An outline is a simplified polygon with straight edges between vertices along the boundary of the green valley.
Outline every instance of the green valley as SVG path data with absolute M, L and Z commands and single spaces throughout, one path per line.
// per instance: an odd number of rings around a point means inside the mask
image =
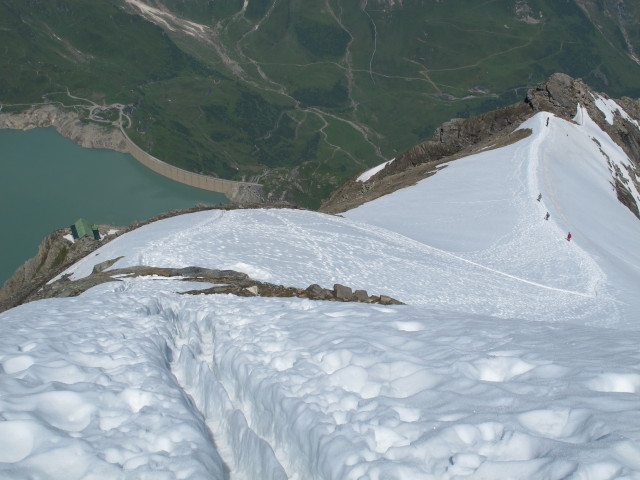
M 500 0 L 481 2 L 470 0 L 227 0 L 223 1 L 133 0 L 0 0 L 0 102 L 4 111 L 25 108 L 35 103 L 56 102 L 71 106 L 66 92 L 103 104 L 127 104 L 132 122 L 126 132 L 138 145 L 164 161 L 195 172 L 262 183 L 271 198 L 282 198 L 313 209 L 334 189 L 357 172 L 391 158 L 415 144 L 430 137 L 436 126 L 453 117 L 466 117 L 520 100 L 528 88 L 559 70 L 614 96 L 640 96 L 640 63 L 636 54 L 640 49 L 640 7 L 629 1 Z

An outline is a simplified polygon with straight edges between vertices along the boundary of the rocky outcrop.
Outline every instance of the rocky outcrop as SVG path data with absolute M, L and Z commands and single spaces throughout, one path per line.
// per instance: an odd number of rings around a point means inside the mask
M 631 191 L 628 178 L 635 184 L 635 189 L 640 191 L 640 129 L 637 122 L 640 118 L 640 100 L 635 100 L 627 97 L 616 101 L 629 115 L 636 119 L 635 124 L 616 112 L 611 123 L 607 121 L 604 114 L 596 104 L 597 97 L 609 98 L 606 94 L 594 92 L 585 84 L 581 80 L 572 78 L 566 74 L 556 73 L 545 82 L 528 91 L 526 101 L 530 103 L 535 111 L 547 111 L 567 120 L 572 120 L 577 115 L 577 106 L 580 105 L 597 124 L 604 131 L 623 149 L 631 162 L 631 166 L 626 176 L 616 165 L 610 165 L 618 200 L 640 219 L 640 212 L 639 207 Z M 581 121 L 578 115 L 577 121 Z
M 514 130 L 525 120 L 538 112 L 545 111 L 572 122 L 576 115 L 578 105 L 582 106 L 593 120 L 621 146 L 633 164 L 628 175 L 640 191 L 640 128 L 616 113 L 613 124 L 609 124 L 596 104 L 597 95 L 608 98 L 605 94 L 594 93 L 580 80 L 561 73 L 555 73 L 546 81 L 529 90 L 526 97 L 516 104 L 467 119 L 452 119 L 436 129 L 432 138 L 405 151 L 383 169 L 365 182 L 352 180 L 336 191 L 322 204 L 320 211 L 328 213 L 339 213 L 355 207 L 401 188 L 412 185 L 436 172 L 439 165 L 484 150 L 501 147 L 518 140 L 529 134 L 527 130 Z M 640 218 L 638 207 L 622 174 L 612 167 L 615 185 L 619 200 Z M 625 98 L 615 101 L 630 115 L 640 121 L 640 100 Z
M 365 290 L 357 290 L 354 294 L 351 288 L 338 284 L 331 290 L 323 288 L 316 284 L 304 289 L 261 282 L 251 279 L 247 274 L 231 270 L 218 270 L 194 266 L 176 269 L 142 266 L 106 270 L 120 258 L 115 258 L 96 265 L 92 274 L 79 280 L 73 281 L 66 276 L 55 282 L 44 286 L 32 296 L 31 300 L 77 296 L 92 287 L 106 282 L 123 281 L 120 279 L 147 276 L 158 276 L 170 278 L 177 278 L 183 281 L 213 283 L 212 287 L 181 292 L 186 295 L 215 294 L 231 294 L 244 297 L 260 296 L 265 297 L 292 297 L 316 300 L 370 303 L 389 305 L 400 305 L 404 303 L 387 296 L 369 296 Z
M 514 130 L 535 112 L 530 105 L 524 101 L 504 108 L 467 119 L 453 119 L 441 125 L 435 132 L 431 140 L 419 144 L 405 151 L 379 172 L 363 183 L 354 179 L 346 183 L 323 202 L 319 210 L 326 213 L 340 213 L 402 188 L 409 186 L 437 172 L 437 167 L 442 164 L 474 153 L 478 151 L 502 147 L 530 135 L 528 130 Z
M 233 202 L 240 205 L 245 205 L 258 204 L 263 205 L 267 203 L 263 186 L 258 184 L 245 182 L 246 183 L 237 182 L 237 185 L 229 196 L 229 199 Z
M 103 148 L 115 150 L 121 152 L 128 152 L 127 143 L 120 130 L 114 127 L 102 125 L 89 121 L 82 120 L 78 114 L 73 111 L 61 108 L 53 104 L 46 104 L 31 108 L 19 113 L 12 113 L 0 112 L 0 128 L 6 128 L 24 130 L 40 127 L 55 127 L 60 134 L 70 139 L 75 143 L 87 148 Z
M 33 296 L 52 278 L 60 273 L 77 261 L 107 242 L 116 237 L 116 234 L 108 235 L 108 231 L 114 228 L 102 224 L 98 228 L 103 238 L 100 242 L 86 237 L 73 242 L 63 237 L 70 233 L 69 229 L 59 229 L 46 236 L 39 246 L 37 254 L 19 267 L 0 289 L 0 312 L 21 304 L 24 300 Z
M 617 143 L 625 152 L 632 164 L 627 175 L 635 185 L 635 189 L 640 191 L 640 128 L 637 122 L 640 118 L 640 100 L 625 98 L 616 101 L 629 115 L 636 119 L 635 124 L 625 118 L 618 112 L 614 114 L 612 124 L 607 121 L 604 114 L 596 104 L 597 97 L 610 98 L 605 94 L 591 91 L 588 86 L 578 79 L 573 79 L 567 75 L 558 73 L 551 76 L 548 81 L 530 90 L 527 99 L 537 111 L 548 111 L 568 120 L 572 119 L 576 116 L 578 104 L 585 109 L 591 119 Z M 619 201 L 626 206 L 640 219 L 640 211 L 637 203 L 632 194 L 628 180 L 618 167 L 610 165 L 612 172 L 614 185 Z

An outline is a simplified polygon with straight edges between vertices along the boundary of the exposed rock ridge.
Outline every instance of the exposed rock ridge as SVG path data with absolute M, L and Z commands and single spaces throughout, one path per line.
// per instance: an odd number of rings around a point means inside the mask
M 518 140 L 531 133 L 524 130 L 513 130 L 537 112 L 546 111 L 572 122 L 579 104 L 585 108 L 591 118 L 621 146 L 633 165 L 628 173 L 640 191 L 640 128 L 616 113 L 613 124 L 609 124 L 595 102 L 598 96 L 608 99 L 608 95 L 593 92 L 582 81 L 557 72 L 546 81 L 531 89 L 522 101 L 497 110 L 466 119 L 452 119 L 436 129 L 432 138 L 405 151 L 383 169 L 364 183 L 353 179 L 337 190 L 322 204 L 320 211 L 331 213 L 342 212 L 404 187 L 409 186 L 435 173 L 438 165 L 484 150 L 501 147 Z M 618 199 L 640 218 L 637 205 L 621 173 L 613 171 Z M 615 101 L 633 118 L 640 120 L 640 100 L 625 98 Z
M 117 281 L 123 278 L 154 276 L 177 278 L 183 281 L 214 283 L 213 287 L 182 292 L 182 294 L 198 295 L 203 294 L 230 294 L 247 297 L 257 296 L 268 297 L 289 297 L 306 298 L 314 300 L 371 303 L 390 305 L 399 305 L 403 303 L 386 295 L 370 296 L 363 289 L 353 292 L 351 288 L 340 284 L 335 284 L 332 290 L 314 284 L 305 289 L 262 282 L 251 279 L 247 274 L 231 270 L 223 270 L 211 269 L 194 266 L 182 268 L 166 268 L 143 266 L 138 266 L 107 270 L 122 256 L 96 265 L 91 275 L 73 282 L 66 276 L 55 282 L 46 285 L 33 296 L 31 300 L 77 296 L 90 288 L 103 283 Z

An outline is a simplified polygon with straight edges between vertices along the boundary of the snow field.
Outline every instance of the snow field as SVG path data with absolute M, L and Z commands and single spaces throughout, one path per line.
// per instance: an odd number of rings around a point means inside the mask
M 608 469 L 620 477 L 637 469 L 639 419 L 635 413 L 639 391 L 637 333 L 621 342 L 605 330 L 507 321 L 405 307 L 348 306 L 306 301 L 289 302 L 278 299 L 255 299 L 245 306 L 240 300 L 201 298 L 205 305 L 196 309 L 216 312 L 199 322 L 187 313 L 184 325 L 215 326 L 215 344 L 212 371 L 216 372 L 232 404 L 240 405 L 252 430 L 271 445 L 289 479 L 423 478 L 458 478 L 472 474 L 481 478 L 560 478 L 571 473 L 577 478 L 593 470 Z M 210 382 L 192 381 L 194 393 Z M 200 345 L 199 334 L 191 334 L 191 345 Z M 592 352 L 596 344 L 604 346 L 599 355 Z M 176 310 L 188 312 L 183 304 Z
M 305 288 L 313 282 L 331 288 L 335 282 L 366 290 L 371 294 L 387 294 L 406 303 L 498 316 L 504 318 L 527 318 L 553 321 L 557 319 L 599 323 L 604 316 L 614 318 L 617 303 L 603 295 L 597 298 L 589 288 L 590 277 L 549 277 L 540 283 L 497 270 L 391 231 L 341 218 L 312 212 L 287 210 L 207 211 L 167 219 L 167 233 L 158 238 L 158 224 L 147 225 L 113 241 L 79 262 L 68 270 L 76 279 L 88 275 L 96 263 L 124 255 L 112 268 L 139 265 L 166 267 L 198 266 L 243 271 L 258 280 Z M 573 265 L 565 240 L 559 240 L 559 247 L 567 261 L 559 266 Z
M 3 339 L 1 384 L 2 440 L 0 478 L 26 478 L 36 472 L 50 478 L 224 478 L 228 470 L 232 479 L 275 479 L 556 478 L 638 478 L 640 423 L 637 411 L 640 382 L 638 345 L 640 334 L 586 326 L 508 320 L 407 306 L 390 307 L 284 299 L 242 298 L 231 296 L 179 296 L 170 291 L 184 288 L 182 283 L 134 278 L 121 284 L 103 284 L 74 299 L 55 299 L 27 305 L 3 314 L 3 326 L 14 329 L 23 341 L 12 348 Z
M 429 179 L 346 213 L 346 218 L 302 211 L 272 210 L 207 211 L 175 217 L 141 227 L 105 245 L 66 271 L 77 278 L 90 274 L 95 263 L 123 256 L 114 266 L 199 267 L 240 270 L 259 280 L 299 287 L 339 283 L 394 297 L 408 304 L 395 306 L 223 295 L 178 295 L 184 291 L 210 285 L 155 277 L 128 278 L 94 287 L 76 298 L 52 299 L 24 305 L 0 314 L 0 479 L 56 479 L 393 480 L 487 478 L 540 479 L 640 479 L 640 366 L 638 315 L 640 308 L 640 222 L 615 199 L 610 169 L 627 161 L 613 144 L 581 110 L 574 123 L 538 114 L 523 125 L 533 135 L 515 144 L 454 162 Z M 569 229 L 575 235 L 571 243 L 563 239 Z
M 199 412 L 195 410 L 167 367 L 171 353 L 165 341 L 171 337 L 171 325 L 152 313 L 151 309 L 125 294 L 117 295 L 109 303 L 99 294 L 85 299 L 46 300 L 3 313 L 0 344 L 0 478 L 120 479 L 129 478 L 222 478 L 223 466 L 212 444 Z
M 625 154 L 581 109 L 576 117 L 582 124 L 571 123 L 555 117 L 550 118 L 549 128 L 545 126 L 549 113 L 540 113 L 523 123 L 521 127 L 532 129 L 532 135 L 510 146 L 460 159 L 416 185 L 375 200 L 343 214 L 349 219 L 383 227 L 498 272 L 546 287 L 583 293 L 601 302 L 594 324 L 636 328 L 640 303 L 638 273 L 640 269 L 640 225 L 632 213 L 618 202 L 612 183 L 611 164 L 622 165 L 629 162 Z M 548 303 L 559 300 L 541 295 L 539 301 Z M 534 317 L 543 320 L 554 320 L 552 314 Z M 574 235 L 571 243 L 565 240 L 568 231 Z M 549 221 L 543 220 L 547 210 L 550 214 Z M 535 201 L 540 192 L 543 200 Z

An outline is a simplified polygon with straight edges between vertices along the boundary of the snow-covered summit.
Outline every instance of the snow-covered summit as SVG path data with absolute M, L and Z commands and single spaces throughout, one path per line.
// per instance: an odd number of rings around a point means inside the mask
M 640 356 L 640 221 L 618 201 L 612 181 L 617 166 L 629 161 L 624 152 L 581 109 L 574 122 L 541 112 L 521 126 L 532 134 L 516 143 L 453 162 L 430 178 L 338 216 L 295 210 L 202 211 L 149 224 L 115 239 L 67 270 L 73 279 L 89 275 L 96 264 L 122 256 L 112 268 L 139 265 L 162 267 L 195 266 L 242 271 L 259 280 L 300 287 L 338 283 L 389 294 L 408 305 L 387 306 L 275 298 L 179 295 L 199 285 L 169 278 L 126 278 L 92 288 L 79 297 L 42 300 L 0 314 L 0 478 L 380 479 L 505 478 L 537 479 L 640 478 Z

